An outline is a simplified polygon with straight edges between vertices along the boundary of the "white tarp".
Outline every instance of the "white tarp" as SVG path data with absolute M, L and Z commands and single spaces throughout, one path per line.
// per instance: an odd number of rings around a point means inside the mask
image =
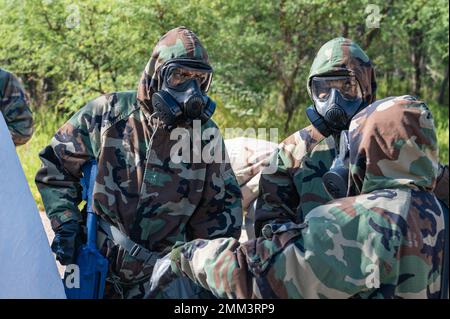
M 230 163 L 240 186 L 243 197 L 243 209 L 248 209 L 250 204 L 255 200 L 258 194 L 258 188 L 261 171 L 271 168 L 269 164 L 270 157 L 276 149 L 278 145 L 272 142 L 260 139 L 241 137 L 230 139 L 224 141 L 230 159 Z
M 64 288 L 41 221 L 38 210 L 29 188 L 14 146 L 2 114 L 0 112 L 0 298 L 65 298 Z
M 254 206 L 259 190 L 259 181 L 261 176 L 261 172 L 270 173 L 274 172 L 274 167 L 270 165 L 270 159 L 272 155 L 277 148 L 277 144 L 272 142 L 260 139 L 241 137 L 224 140 L 233 171 L 240 186 L 242 197 L 242 205 L 244 212 L 244 217 L 240 240 L 242 242 L 255 238 L 255 233 L 253 227 L 255 218 Z

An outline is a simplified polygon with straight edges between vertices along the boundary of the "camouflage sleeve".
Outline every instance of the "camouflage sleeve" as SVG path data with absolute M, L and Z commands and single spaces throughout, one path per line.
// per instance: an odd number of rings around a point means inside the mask
M 193 281 L 213 293 L 216 297 L 232 299 L 291 298 L 347 298 L 358 292 L 359 287 L 346 292 L 339 289 L 331 289 L 327 292 L 323 291 L 324 285 L 314 271 L 322 272 L 331 278 L 344 278 L 348 273 L 337 263 L 326 263 L 326 258 L 321 261 L 322 255 L 320 250 L 330 246 L 329 238 L 320 234 L 307 232 L 302 233 L 298 230 L 290 230 L 274 235 L 270 240 L 262 237 L 243 243 L 231 238 L 221 238 L 213 240 L 196 240 L 185 244 L 172 251 L 172 268 L 178 275 L 186 275 Z M 305 242 L 315 241 L 315 249 L 311 251 L 305 251 Z
M 5 74 L 0 80 L 0 110 L 4 117 L 12 137 L 13 141 L 16 146 L 25 144 L 31 137 L 33 133 L 33 120 L 31 111 L 28 104 L 26 95 L 22 86 L 17 78 L 13 74 L 6 72 L 0 70 Z
M 272 235 L 243 243 L 232 239 L 196 240 L 174 249 L 171 254 L 172 268 L 175 273 L 185 275 L 220 298 L 347 298 L 351 297 L 370 298 L 426 298 L 439 292 L 440 266 L 443 260 L 438 257 L 442 249 L 443 220 L 431 196 L 422 198 L 415 203 L 425 202 L 431 209 L 428 217 L 419 210 L 408 216 L 410 192 L 398 192 L 398 196 L 386 203 L 389 189 L 386 194 L 382 193 L 350 198 L 313 209 L 308 215 L 304 224 L 271 224 Z M 369 209 L 366 205 L 370 200 L 373 204 Z
M 78 112 L 56 132 L 49 145 L 44 148 L 39 154 L 42 164 L 36 175 L 35 181 L 42 198 L 46 213 L 50 220 L 53 230 L 57 229 L 59 225 L 70 220 L 76 220 L 80 221 L 82 217 L 78 208 L 81 201 L 81 190 L 80 179 L 82 174 L 81 167 L 85 162 L 95 158 L 93 145 L 100 143 L 100 137 L 99 130 L 96 126 L 94 119 L 102 118 L 94 115 L 95 106 L 91 101 Z
M 255 232 L 256 236 L 260 236 L 262 227 L 267 223 L 272 222 L 280 223 L 296 220 L 296 213 L 295 209 L 299 206 L 300 202 L 299 196 L 293 180 L 293 172 L 295 171 L 292 161 L 286 153 L 284 148 L 279 148 L 273 155 L 269 166 L 262 172 L 259 184 L 259 195 L 257 201 L 255 213 Z
M 201 204 L 196 210 L 190 219 L 187 226 L 187 240 L 202 238 L 210 239 L 222 237 L 228 237 L 239 238 L 242 224 L 242 211 L 241 192 L 234 173 L 229 162 L 224 143 L 219 133 L 218 140 L 221 140 L 222 145 L 221 149 L 222 153 L 222 160 L 213 162 L 207 166 L 205 186 L 203 190 L 203 196 Z

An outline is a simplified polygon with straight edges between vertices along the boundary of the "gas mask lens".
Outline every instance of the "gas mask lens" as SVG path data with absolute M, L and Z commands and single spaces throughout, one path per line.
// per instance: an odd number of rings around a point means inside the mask
M 167 82 L 168 86 L 173 88 L 181 86 L 191 79 L 197 80 L 199 86 L 201 86 L 207 82 L 209 73 L 187 69 L 179 67 L 175 67 L 168 70 L 167 78 Z
M 327 100 L 331 94 L 332 89 L 335 89 L 340 92 L 340 93 L 344 99 L 351 101 L 355 100 L 359 98 L 362 99 L 362 94 L 361 89 L 358 82 L 354 76 L 337 76 L 335 77 L 315 77 L 312 79 L 311 88 L 313 98 L 322 102 Z

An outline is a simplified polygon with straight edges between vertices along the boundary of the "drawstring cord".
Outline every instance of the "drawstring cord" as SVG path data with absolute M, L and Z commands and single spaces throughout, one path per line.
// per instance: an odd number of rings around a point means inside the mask
M 147 163 L 149 160 L 151 152 L 152 147 L 153 139 L 160 125 L 160 119 L 156 117 L 156 126 L 154 125 L 151 118 L 157 114 L 157 112 L 153 112 L 150 116 L 146 117 L 149 125 L 152 129 L 153 131 L 151 136 L 149 140 L 148 148 L 146 154 L 146 162 L 144 170 L 144 179 L 146 175 L 148 167 Z M 139 193 L 141 194 L 143 193 L 143 189 L 145 185 L 145 181 L 143 180 L 140 189 Z M 138 203 L 138 207 L 139 207 L 141 200 L 139 199 Z
M 153 124 L 152 119 L 157 113 L 156 111 L 149 116 L 148 115 L 147 120 L 149 124 L 153 131 L 149 141 L 150 148 L 151 148 L 152 142 L 155 135 L 160 125 L 160 120 L 157 116 L 156 121 L 156 125 Z

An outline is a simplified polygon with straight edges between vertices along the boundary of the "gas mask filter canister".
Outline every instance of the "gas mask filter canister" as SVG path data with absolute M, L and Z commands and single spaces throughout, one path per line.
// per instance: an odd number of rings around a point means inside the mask
M 326 190 L 330 195 L 334 199 L 346 197 L 348 193 L 349 164 L 349 152 L 348 131 L 342 131 L 338 143 L 338 152 L 328 172 L 323 175 L 322 179 L 324 186 Z

